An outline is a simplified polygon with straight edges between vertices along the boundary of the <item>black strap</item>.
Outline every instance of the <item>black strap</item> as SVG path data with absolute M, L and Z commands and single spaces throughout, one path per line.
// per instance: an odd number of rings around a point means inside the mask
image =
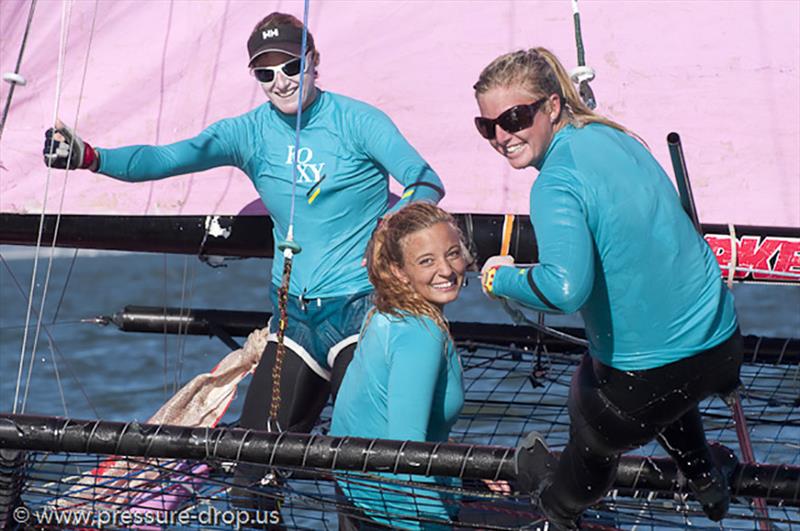
M 544 295 L 538 287 L 535 282 L 532 276 L 533 270 L 535 268 L 530 268 L 526 276 L 529 285 L 534 294 L 542 300 L 546 306 L 552 309 L 560 312 L 561 310 L 550 301 Z

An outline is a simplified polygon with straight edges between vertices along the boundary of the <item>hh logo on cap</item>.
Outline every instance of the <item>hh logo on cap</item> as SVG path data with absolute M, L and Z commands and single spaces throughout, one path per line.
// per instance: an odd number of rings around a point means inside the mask
M 262 40 L 264 40 L 277 37 L 279 36 L 279 29 L 277 28 L 272 28 L 274 29 L 264 30 L 262 32 Z

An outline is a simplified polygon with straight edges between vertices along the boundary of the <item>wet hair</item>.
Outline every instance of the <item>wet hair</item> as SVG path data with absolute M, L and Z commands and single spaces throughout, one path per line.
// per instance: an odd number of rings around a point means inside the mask
M 429 317 L 449 335 L 449 329 L 441 310 L 423 297 L 407 283 L 396 276 L 392 267 L 400 268 L 404 265 L 403 246 L 404 239 L 415 232 L 431 227 L 442 222 L 450 224 L 458 234 L 462 254 L 468 266 L 472 261 L 465 240 L 452 215 L 435 205 L 427 202 L 414 202 L 383 218 L 369 242 L 366 255 L 369 279 L 376 290 L 373 296 L 375 310 L 399 317 L 409 315 Z
M 542 47 L 521 50 L 505 54 L 495 59 L 482 71 L 474 88 L 476 97 L 486 93 L 492 88 L 518 86 L 529 93 L 532 97 L 558 95 L 561 102 L 561 114 L 558 120 L 579 128 L 591 123 L 600 123 L 614 128 L 632 136 L 644 143 L 640 137 L 620 124 L 589 109 L 581 99 L 564 67 L 553 53 Z

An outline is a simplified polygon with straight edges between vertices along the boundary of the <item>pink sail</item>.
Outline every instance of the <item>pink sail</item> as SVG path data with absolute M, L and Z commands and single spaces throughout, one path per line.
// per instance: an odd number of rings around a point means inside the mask
M 142 143 L 168 143 L 190 137 L 215 120 L 245 112 L 266 99 L 247 69 L 246 40 L 255 23 L 274 9 L 302 16 L 303 3 L 286 1 L 205 1 L 181 2 L 153 1 L 38 2 L 20 72 L 28 84 L 16 88 L 0 146 L 0 211 L 9 213 L 67 213 L 136 215 L 257 213 L 258 197 L 247 177 L 233 167 L 143 184 L 127 184 L 86 172 L 47 171 L 41 159 L 43 133 L 57 115 L 90 142 L 103 148 Z M 765 1 L 713 1 L 661 2 L 584 2 L 580 4 L 587 64 L 598 74 L 592 85 L 602 112 L 637 132 L 672 175 L 665 137 L 670 130 L 680 132 L 702 222 L 800 227 L 800 23 L 800 2 Z M 529 189 L 536 171 L 513 171 L 475 132 L 472 120 L 477 111 L 471 88 L 482 68 L 496 56 L 510 50 L 541 45 L 552 49 L 569 68 L 576 64 L 572 10 L 568 1 L 399 1 L 389 2 L 312 0 L 309 23 L 321 54 L 319 86 L 372 103 L 386 112 L 445 181 L 448 193 L 443 206 L 459 213 L 527 213 Z M 28 15 L 29 1 L 3 0 L 0 4 L 0 72 L 13 72 Z M 4 103 L 10 85 L 3 83 L 1 98 Z M 64 51 L 62 74 L 59 78 L 60 51 Z

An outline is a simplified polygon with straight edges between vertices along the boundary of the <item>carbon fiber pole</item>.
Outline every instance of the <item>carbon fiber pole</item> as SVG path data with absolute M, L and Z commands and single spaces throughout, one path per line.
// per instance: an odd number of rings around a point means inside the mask
M 405 473 L 478 479 L 514 479 L 514 449 L 506 447 L 351 438 L 219 428 L 194 428 L 100 421 L 4 414 L 0 416 L 0 448 L 55 452 L 67 452 L 149 457 L 244 461 L 280 467 L 304 467 L 328 470 Z M 764 498 L 775 504 L 800 507 L 800 467 L 784 465 L 741 465 L 735 471 L 732 491 L 735 496 Z M 677 470 L 672 460 L 624 456 L 613 488 L 673 492 L 680 487 Z
M 235 337 L 245 337 L 255 329 L 264 328 L 271 315 L 265 312 L 205 309 L 130 305 L 110 316 L 99 317 L 89 321 L 102 324 L 112 323 L 124 332 L 177 333 L 214 336 L 223 332 Z M 552 351 L 583 354 L 584 350 L 562 337 L 539 334 L 532 326 L 454 321 L 450 323 L 451 333 L 456 340 L 464 344 L 491 344 L 500 347 L 533 348 L 541 341 Z M 750 335 L 743 337 L 747 361 L 769 364 L 795 364 L 800 362 L 800 339 L 790 338 L 772 338 Z M 560 327 L 555 331 L 573 336 L 584 337 L 583 329 Z M 800 408 L 800 397 L 796 405 Z
M 701 224 L 700 224 L 692 191 L 685 159 L 679 134 L 676 132 L 670 132 L 667 137 L 667 141 L 676 181 L 682 206 L 684 210 L 690 218 L 699 232 L 703 235 Z
M 691 220 L 699 234 L 703 236 L 702 227 L 698 216 L 679 133 L 671 132 L 666 136 L 674 170 L 680 198 L 683 209 Z M 725 399 L 733 413 L 737 436 L 745 464 L 752 464 L 756 462 L 743 409 L 738 391 L 735 391 Z M 768 513 L 765 500 L 757 496 L 753 501 L 759 515 L 759 528 L 765 531 L 770 529 Z

